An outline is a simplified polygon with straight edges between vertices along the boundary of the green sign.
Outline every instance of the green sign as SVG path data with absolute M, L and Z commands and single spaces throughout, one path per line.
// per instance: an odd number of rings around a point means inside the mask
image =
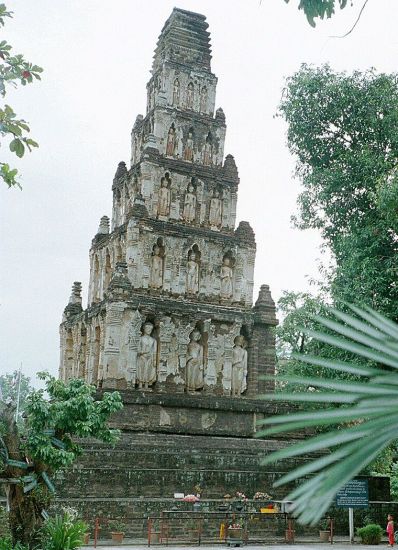
M 367 508 L 369 505 L 368 480 L 364 479 L 354 479 L 350 481 L 339 490 L 336 495 L 336 507 L 341 508 Z

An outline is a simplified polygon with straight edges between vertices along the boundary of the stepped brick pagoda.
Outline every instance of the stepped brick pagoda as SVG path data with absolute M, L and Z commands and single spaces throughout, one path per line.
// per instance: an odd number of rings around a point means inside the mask
M 61 379 L 82 378 L 97 386 L 99 392 L 113 388 L 121 391 L 125 407 L 114 418 L 114 424 L 123 431 L 115 450 L 92 441 L 78 465 L 56 481 L 61 496 L 81 508 L 87 516 L 106 513 L 109 517 L 138 517 L 135 534 L 143 536 L 142 518 L 155 511 L 169 508 L 174 492 L 190 493 L 198 482 L 209 499 L 220 498 L 226 493 L 270 491 L 275 474 L 260 467 L 260 457 L 281 445 L 278 440 L 262 441 L 254 439 L 256 421 L 275 411 L 276 406 L 257 397 L 274 386 L 260 377 L 274 372 L 274 345 L 275 308 L 268 286 L 263 285 L 254 306 L 252 300 L 256 245 L 253 231 L 247 220 L 235 225 L 239 179 L 234 157 L 223 153 L 227 122 L 222 108 L 215 109 L 217 77 L 211 72 L 211 54 L 208 27 L 204 16 L 175 8 L 162 29 L 155 51 L 151 77 L 147 85 L 147 115 L 138 115 L 132 130 L 130 167 L 120 161 L 112 185 L 113 198 L 112 219 L 103 216 L 90 250 L 90 278 L 87 309 L 82 309 L 81 284 L 76 281 L 60 327 L 61 347 L 60 375 Z M 247 183 L 242 192 L 251 193 Z
M 235 229 L 239 176 L 233 155 L 224 156 L 226 119 L 222 108 L 215 109 L 217 77 L 212 73 L 210 40 L 205 16 L 175 8 L 162 30 L 155 51 L 151 77 L 147 85 L 147 113 L 136 117 L 131 136 L 131 167 L 119 162 L 112 186 L 113 198 L 112 218 L 102 217 L 90 251 L 90 278 L 87 310 L 81 308 L 81 283 L 74 283 L 71 298 L 65 310 L 61 327 L 61 354 L 60 377 L 65 380 L 76 377 L 83 378 L 101 388 L 115 388 L 132 392 L 175 395 L 187 393 L 193 401 L 201 396 L 227 396 L 233 399 L 254 397 L 265 388 L 259 375 L 274 372 L 274 345 L 270 328 L 276 324 L 274 304 L 267 286 L 262 286 L 256 305 L 252 308 L 253 278 L 256 248 L 253 230 L 247 221 L 241 221 Z

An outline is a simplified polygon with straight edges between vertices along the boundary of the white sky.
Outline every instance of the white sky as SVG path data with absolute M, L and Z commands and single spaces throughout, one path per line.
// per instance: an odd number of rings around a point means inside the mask
M 89 271 L 88 251 L 102 214 L 111 215 L 111 185 L 118 161 L 130 159 L 130 133 L 137 113 L 145 113 L 146 89 L 154 48 L 161 29 L 174 6 L 206 14 L 209 23 L 213 50 L 212 70 L 219 78 L 216 106 L 224 108 L 228 126 L 225 152 L 235 156 L 241 178 L 237 220 L 249 220 L 255 231 L 258 248 L 255 274 L 256 292 L 261 283 L 269 283 L 276 301 L 283 290 L 308 290 L 308 276 L 316 276 L 320 240 L 316 232 L 302 232 L 291 227 L 290 216 L 296 212 L 295 200 L 301 184 L 292 177 L 294 162 L 286 147 L 284 122 L 274 117 L 286 76 L 291 75 L 303 62 L 318 64 L 328 62 L 337 70 L 367 69 L 372 66 L 381 71 L 395 72 L 398 67 L 398 2 L 394 0 L 370 0 L 355 31 L 345 39 L 329 38 L 344 33 L 351 27 L 364 0 L 357 0 L 332 20 L 319 23 L 314 31 L 308 24 L 303 14 L 297 10 L 298 0 L 238 0 L 133 0 L 8 0 L 7 5 L 14 13 L 14 20 L 8 21 L 2 36 L 13 45 L 14 50 L 45 69 L 42 82 L 8 92 L 6 99 L 19 115 L 30 122 L 32 137 L 40 143 L 40 148 L 20 161 L 7 155 L 6 147 L 1 148 L 1 158 L 11 160 L 22 172 L 23 192 L 0 186 L 1 224 L 0 374 L 16 369 L 22 361 L 24 373 L 34 377 L 36 371 L 45 369 L 57 374 L 59 355 L 58 326 L 74 280 L 82 281 L 86 303 Z

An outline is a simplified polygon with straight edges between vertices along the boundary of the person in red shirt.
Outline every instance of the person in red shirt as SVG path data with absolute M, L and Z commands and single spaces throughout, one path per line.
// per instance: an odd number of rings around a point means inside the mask
M 389 546 L 393 547 L 394 545 L 395 540 L 394 539 L 394 525 L 393 516 L 390 514 L 389 514 L 387 520 L 388 518 L 388 521 L 386 529 L 388 535 L 389 545 Z

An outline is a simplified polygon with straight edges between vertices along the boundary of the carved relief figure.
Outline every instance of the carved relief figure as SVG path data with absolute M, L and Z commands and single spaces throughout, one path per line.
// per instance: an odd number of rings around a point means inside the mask
M 177 79 L 175 79 L 173 89 L 173 105 L 175 106 L 179 106 L 180 98 L 180 87 L 179 80 Z
M 158 216 L 168 216 L 170 212 L 171 191 L 168 186 L 169 182 L 165 177 L 161 177 L 161 186 L 159 191 L 158 204 Z
M 192 129 L 191 129 L 188 134 L 188 138 L 187 138 L 185 147 L 184 152 L 184 157 L 183 155 L 184 160 L 191 161 L 193 160 L 193 134 Z
M 189 109 L 193 109 L 194 105 L 194 86 L 192 82 L 190 82 L 187 87 L 186 104 L 186 108 Z
M 176 143 L 176 134 L 174 124 L 172 124 L 168 132 L 167 142 L 166 149 L 166 155 L 169 156 L 174 156 L 175 149 Z
M 232 396 L 240 396 L 244 392 L 246 388 L 247 368 L 247 352 L 245 348 L 246 342 L 244 336 L 237 336 L 235 339 L 235 344 L 233 349 L 232 360 L 232 381 L 231 388 Z
M 171 338 L 167 362 L 168 373 L 174 375 L 178 373 L 179 364 L 178 345 L 178 339 L 176 335 L 177 334 L 173 334 Z
M 152 258 L 151 265 L 150 286 L 155 289 L 160 289 L 163 285 L 163 257 L 161 248 L 159 246 L 155 245 L 153 249 L 153 253 Z
M 196 255 L 194 251 L 191 251 L 188 257 L 187 268 L 187 276 L 186 289 L 188 294 L 197 294 L 199 290 L 199 267 Z
M 187 348 L 186 375 L 186 386 L 188 391 L 194 391 L 203 388 L 204 382 L 204 378 L 203 374 L 204 368 L 203 347 L 200 343 L 201 335 L 200 330 L 196 329 L 190 334 L 190 342 Z
M 232 297 L 233 293 L 233 271 L 231 265 L 231 258 L 227 256 L 223 258 L 223 264 L 221 268 L 220 275 L 221 282 L 220 289 L 220 297 L 224 299 L 228 299 Z
M 222 201 L 220 198 L 220 193 L 218 189 L 213 190 L 213 195 L 210 201 L 209 222 L 212 228 L 218 228 L 221 226 L 222 218 Z
M 207 89 L 206 87 L 202 87 L 200 94 L 200 112 L 205 113 L 207 112 Z
M 185 194 L 183 213 L 183 219 L 188 222 L 191 222 L 195 220 L 196 210 L 196 198 L 194 185 L 191 183 L 189 183 L 187 191 Z
M 146 389 L 156 381 L 156 366 L 157 344 L 156 339 L 151 336 L 154 326 L 151 322 L 145 322 L 143 329 L 143 334 L 140 338 L 138 346 L 137 361 L 137 379 L 140 389 Z
M 212 164 L 213 140 L 211 132 L 209 132 L 206 138 L 206 140 L 203 151 L 203 163 L 204 165 L 208 165 Z
M 84 341 L 81 342 L 79 347 L 77 361 L 77 377 L 80 378 L 84 379 L 85 378 L 86 370 L 86 348 L 85 335 L 84 337 Z

